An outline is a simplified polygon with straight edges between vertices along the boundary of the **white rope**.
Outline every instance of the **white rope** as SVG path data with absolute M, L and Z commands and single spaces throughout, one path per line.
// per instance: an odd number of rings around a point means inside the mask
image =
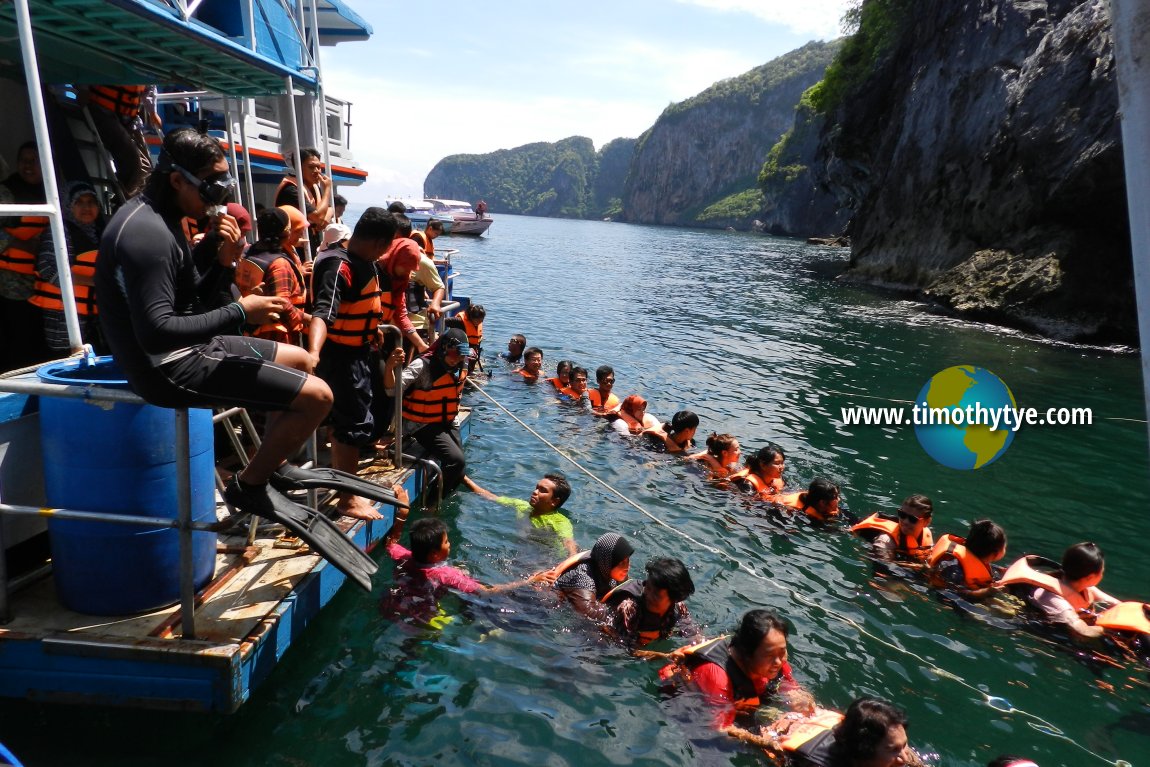
M 1130 763 L 1123 760 L 1112 761 L 1094 752 L 1070 738 L 1057 726 L 1037 715 L 1014 707 L 1007 699 L 991 695 L 968 682 L 963 678 L 908 649 L 897 645 L 871 632 L 850 616 L 841 614 L 756 570 L 731 554 L 701 541 L 656 516 L 585 467 L 530 426 L 473 381 L 467 378 L 469 384 L 527 431 L 573 465 L 581 472 L 651 520 L 695 545 L 735 564 L 739 569 L 789 595 L 794 601 L 820 610 L 827 615 L 853 627 L 861 634 L 896 652 L 915 659 L 940 677 L 951 679 L 983 699 L 984 704 L 1000 712 L 1020 715 L 1032 720 L 1027 724 L 1037 731 L 1064 740 L 1100 760 L 1115 767 L 1131 767 Z

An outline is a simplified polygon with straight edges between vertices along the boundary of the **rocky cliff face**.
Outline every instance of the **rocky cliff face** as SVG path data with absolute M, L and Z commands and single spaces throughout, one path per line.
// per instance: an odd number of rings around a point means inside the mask
M 757 187 L 757 177 L 769 150 L 792 124 L 795 106 L 804 90 L 819 80 L 838 47 L 836 43 L 812 42 L 740 77 L 718 83 L 694 98 L 669 107 L 639 140 L 627 179 L 623 197 L 624 216 L 628 221 L 644 223 L 698 225 L 701 211 L 716 201 Z
M 857 278 L 924 289 L 927 295 L 968 315 L 1077 340 L 1134 341 L 1132 274 L 1114 63 L 1107 5 L 1103 0 L 949 0 L 945 2 L 900 4 L 906 11 L 896 41 L 879 66 L 843 97 L 830 115 L 822 146 L 825 181 L 855 209 L 849 230 L 852 241 L 852 274 Z

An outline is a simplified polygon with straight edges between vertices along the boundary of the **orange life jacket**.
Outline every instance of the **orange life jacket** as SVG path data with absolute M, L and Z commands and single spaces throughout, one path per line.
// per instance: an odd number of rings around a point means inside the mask
M 997 585 L 1028 584 L 1059 595 L 1067 601 L 1075 611 L 1085 616 L 1094 618 L 1093 605 L 1102 599 L 1092 586 L 1082 592 L 1076 591 L 1057 577 L 1049 573 L 1039 571 L 1031 565 L 1033 554 L 1021 558 L 1011 565 L 999 581 Z
M 1098 614 L 1094 624 L 1109 630 L 1137 632 L 1150 635 L 1150 618 L 1147 614 L 1150 606 L 1140 602 L 1122 602 Z
M 464 330 L 468 338 L 469 346 L 476 348 L 480 348 L 483 337 L 483 322 L 476 323 L 472 321 L 465 310 L 457 315 L 462 321 L 464 326 Z
M 609 410 L 616 408 L 620 405 L 620 401 L 614 393 L 609 394 L 606 403 L 602 403 L 602 396 L 599 389 L 587 389 L 588 397 L 592 408 Z
M 410 236 L 419 246 L 422 251 L 429 257 L 434 258 L 435 249 L 433 241 L 424 231 L 414 230 Z
M 37 278 L 34 284 L 34 292 L 29 302 L 43 309 L 62 311 L 64 307 L 60 288 L 56 284 Z M 83 316 L 90 316 L 98 314 L 94 287 L 74 283 L 73 288 L 78 315 Z M 71 267 L 71 272 L 74 277 L 94 278 L 96 260 L 98 256 L 98 249 L 93 249 L 76 254 L 75 262 Z
M 842 714 L 834 711 L 821 711 L 814 716 L 793 725 L 779 744 L 784 751 L 795 753 L 802 746 L 813 738 L 836 727 L 844 718 Z
M 0 252 L 0 268 L 22 274 L 35 275 L 35 267 L 40 238 L 48 225 L 48 218 L 44 216 L 21 216 L 17 221 L 4 227 L 4 231 L 9 235 L 10 242 L 7 248 Z
M 729 474 L 728 478 L 732 480 L 744 482 L 750 486 L 754 492 L 762 498 L 774 501 L 778 498 L 779 489 L 774 481 L 769 482 L 751 472 L 749 468 L 744 468 Z
M 286 176 L 280 180 L 272 200 L 278 199 L 281 192 L 286 186 L 291 186 L 296 188 L 296 195 L 293 199 L 292 206 L 298 208 L 298 193 L 299 185 L 294 177 Z M 305 206 L 317 207 L 317 202 L 314 191 L 306 185 L 303 186 L 304 194 Z M 313 223 L 308 219 L 308 228 L 310 233 L 314 234 L 319 232 L 326 224 L 321 225 Z M 304 209 L 305 219 L 308 212 Z
M 139 112 L 147 87 L 143 85 L 94 85 L 89 87 L 89 97 L 92 104 L 124 117 L 135 117 Z
M 801 497 L 804 493 L 801 491 L 791 493 L 779 494 L 773 500 L 773 502 L 791 509 L 804 512 L 811 519 L 824 522 L 832 518 L 819 513 L 815 507 L 802 502 Z
M 328 340 L 348 347 L 361 348 L 369 346 L 375 339 L 377 330 L 380 324 L 390 322 L 392 311 L 392 299 L 390 291 L 385 293 L 380 290 L 378 274 L 372 265 L 372 275 L 362 286 L 358 295 L 350 300 L 341 298 L 335 321 L 328 327 Z M 317 261 L 327 258 L 339 258 L 351 265 L 353 256 L 349 256 L 346 251 L 335 249 L 323 252 Z M 358 270 L 353 265 L 351 270 L 354 278 Z
M 898 521 L 885 517 L 875 513 L 851 527 L 852 532 L 860 533 L 865 538 L 870 539 L 876 537 L 878 533 L 886 533 L 894 540 L 897 551 L 919 560 L 925 560 L 930 552 L 934 545 L 933 535 L 929 528 L 924 528 L 921 541 L 913 538 L 904 539 Z
M 958 561 L 963 571 L 965 588 L 972 590 L 983 589 L 992 585 L 995 579 L 989 567 L 978 558 L 968 551 L 963 538 L 949 534 L 943 534 L 927 556 L 928 576 L 936 587 L 943 587 L 947 585 L 938 577 L 937 568 L 944 559 L 952 558 Z
M 458 381 L 450 371 L 445 371 L 426 389 L 415 387 L 406 392 L 403 399 L 402 412 L 404 420 L 420 423 L 438 423 L 449 424 L 453 423 L 458 412 L 463 376 Z
M 301 312 L 305 310 L 307 301 L 304 278 L 300 267 L 291 256 L 279 251 L 245 255 L 236 266 L 234 281 L 242 296 L 250 295 L 259 285 L 265 285 L 267 274 L 274 262 L 280 259 L 285 260 L 291 268 L 294 277 L 292 294 L 287 297 L 294 307 Z M 281 317 L 280 322 L 269 322 L 257 328 L 250 334 L 257 337 L 274 338 L 289 337 L 304 330 L 302 323 L 298 321 L 289 326 L 290 315 Z M 264 295 L 273 295 L 265 291 Z

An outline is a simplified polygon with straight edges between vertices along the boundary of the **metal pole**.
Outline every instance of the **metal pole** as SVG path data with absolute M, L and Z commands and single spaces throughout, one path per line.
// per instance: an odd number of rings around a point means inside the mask
M 175 409 L 176 437 L 175 457 L 177 474 L 178 516 L 179 526 L 181 618 L 183 639 L 196 639 L 195 618 L 195 595 L 194 568 L 192 520 L 192 496 L 190 460 L 189 416 L 187 408 Z
M 59 206 L 60 197 L 54 170 L 54 161 L 48 129 L 29 8 L 27 0 L 15 0 L 15 4 L 24 69 L 47 203 L 51 208 L 48 218 L 53 240 L 61 297 L 71 352 L 79 352 L 83 345 L 71 275 L 71 266 L 68 258 L 66 237 Z
M 289 109 L 289 117 L 292 128 L 292 134 L 294 138 L 293 147 L 295 170 L 295 176 L 298 194 L 299 210 L 306 214 L 307 207 L 302 174 L 302 161 L 300 151 L 300 139 L 294 99 L 294 87 L 291 75 L 286 75 L 285 80 L 287 91 L 287 98 Z M 305 251 L 305 261 L 312 261 L 312 256 L 310 242 Z
M 240 103 L 240 110 L 239 123 L 245 174 L 244 174 L 247 196 L 254 222 L 255 217 L 256 203 L 254 192 L 253 174 L 248 142 L 246 135 L 247 98 L 241 98 Z M 249 236 L 249 241 L 254 243 L 257 233 L 254 225 Z
M 326 99 L 323 84 L 319 37 L 318 32 L 319 26 L 318 21 L 317 0 L 311 0 L 311 22 L 312 60 L 316 77 L 320 125 L 320 134 L 323 148 L 325 168 L 332 182 L 328 189 L 328 205 L 334 207 L 334 179 L 332 175 L 332 169 L 329 136 L 327 128 Z
M 393 432 L 394 436 L 393 451 L 393 461 L 395 469 L 401 469 L 403 465 L 402 438 L 402 398 L 403 394 L 402 375 L 402 369 L 396 370 L 393 395 L 394 400 L 393 419 Z M 397 339 L 398 348 L 402 348 L 402 333 L 397 326 L 388 324 L 378 326 L 386 332 L 394 331 Z
M 1146 57 L 1150 46 L 1150 0 L 1111 0 L 1112 30 L 1116 60 L 1132 252 L 1137 302 L 1145 407 L 1150 421 L 1150 177 L 1146 174 L 1150 163 L 1150 60 Z
M 229 158 L 233 171 L 238 172 L 238 160 L 235 146 L 235 142 L 230 105 L 231 99 L 226 96 L 222 98 L 225 120 L 227 137 L 229 148 L 228 147 Z M 249 205 L 245 206 L 254 209 L 249 199 Z M 240 204 L 245 203 L 241 194 Z

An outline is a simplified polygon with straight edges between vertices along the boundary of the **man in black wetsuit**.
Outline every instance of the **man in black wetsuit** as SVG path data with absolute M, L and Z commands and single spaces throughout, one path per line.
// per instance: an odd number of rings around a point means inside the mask
M 244 244 L 236 220 L 222 212 L 234 185 L 225 156 L 216 139 L 187 128 L 166 135 L 160 159 L 142 194 L 117 211 L 105 231 L 97 264 L 96 281 L 101 325 L 115 357 L 136 392 L 151 403 L 165 407 L 244 406 L 272 412 L 261 447 L 227 489 L 227 501 L 243 511 L 266 515 L 273 507 L 266 488 L 271 473 L 301 446 L 330 410 L 333 395 L 326 383 L 311 374 L 318 360 L 303 348 L 240 335 L 245 324 L 262 325 L 291 309 L 286 298 L 252 294 L 229 303 L 221 302 L 219 286 L 230 279 Z M 181 218 L 213 218 L 212 231 L 192 253 L 181 230 Z

